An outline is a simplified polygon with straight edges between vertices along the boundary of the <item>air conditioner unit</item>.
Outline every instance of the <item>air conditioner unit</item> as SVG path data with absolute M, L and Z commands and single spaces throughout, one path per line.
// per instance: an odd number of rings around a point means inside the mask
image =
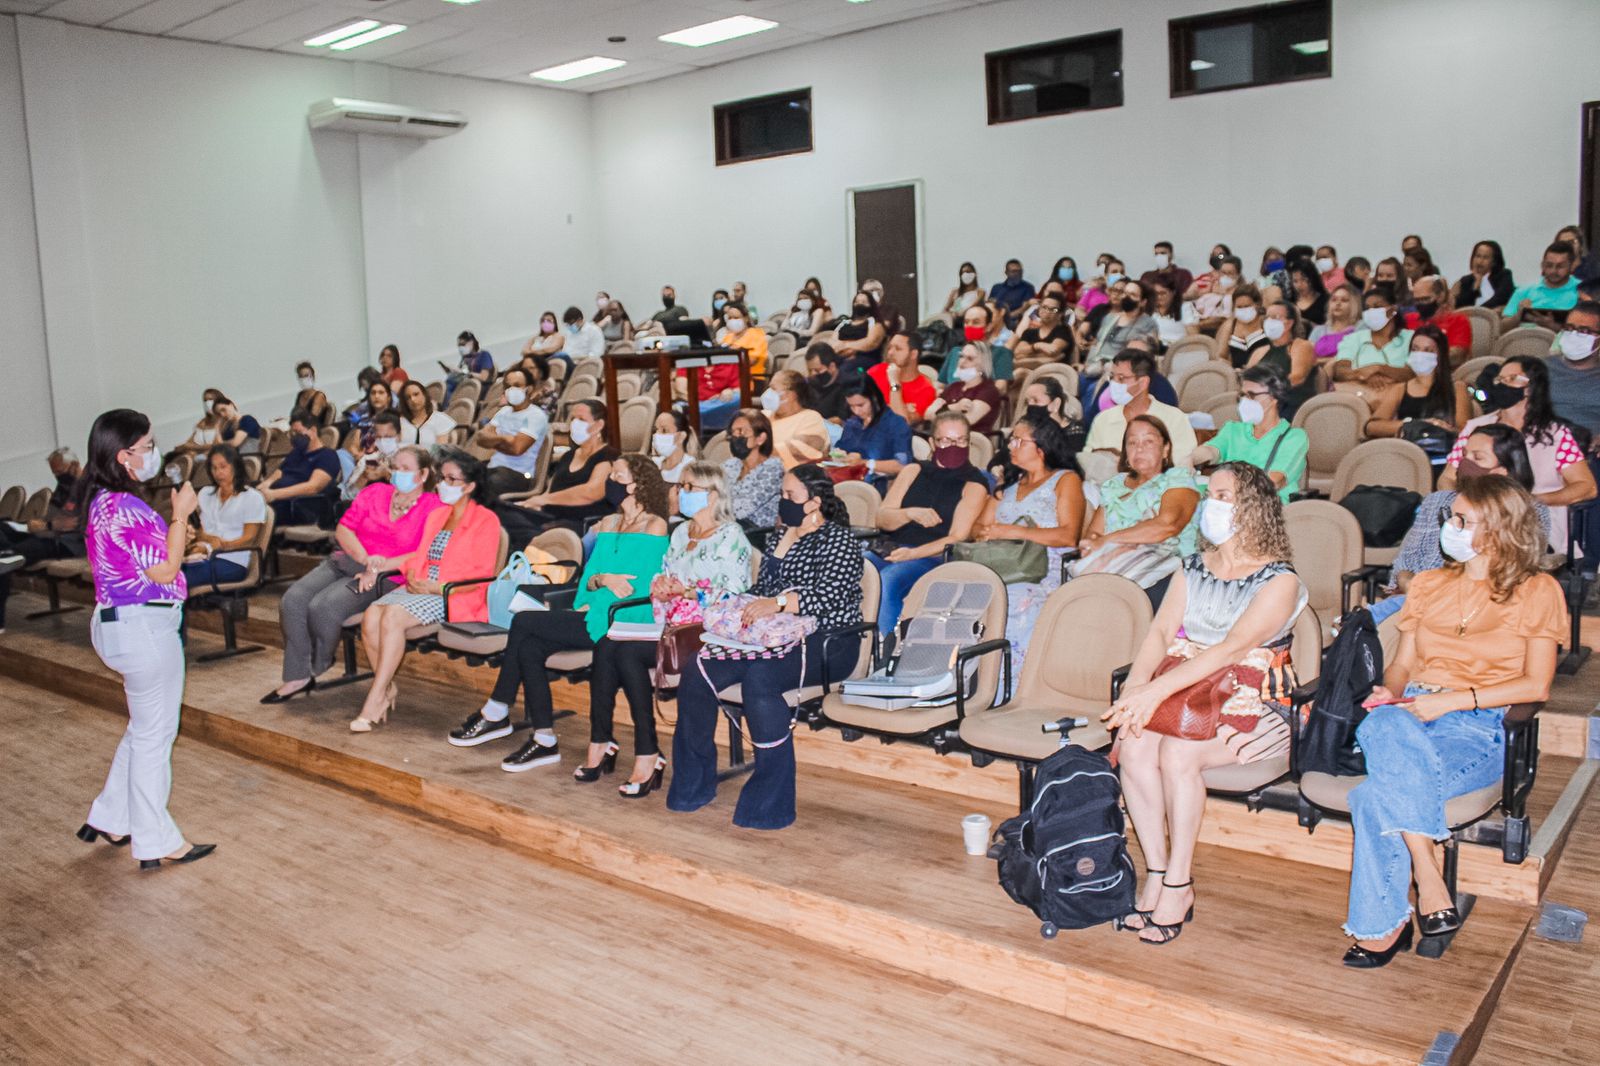
M 312 104 L 307 115 L 310 128 L 406 137 L 439 138 L 459 132 L 469 124 L 466 115 L 452 111 L 431 111 L 387 103 L 341 98 L 332 98 Z

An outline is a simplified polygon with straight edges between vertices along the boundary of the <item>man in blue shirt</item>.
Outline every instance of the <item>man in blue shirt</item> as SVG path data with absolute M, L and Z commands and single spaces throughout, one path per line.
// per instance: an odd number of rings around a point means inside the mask
M 990 290 L 990 298 L 1005 309 L 1007 325 L 1015 326 L 1021 309 L 1025 303 L 1035 296 L 1035 286 L 1023 279 L 1023 267 L 1019 260 L 1010 258 L 1005 265 L 1005 280 L 996 283 Z
M 336 451 L 322 444 L 319 421 L 306 408 L 296 408 L 290 419 L 292 449 L 278 469 L 259 486 L 260 493 L 274 508 L 277 525 L 313 524 L 332 529 L 341 468 Z
M 1513 293 L 1504 308 L 1504 316 L 1512 321 L 1509 325 L 1533 324 L 1556 331 L 1561 330 L 1561 320 L 1549 312 L 1570 310 L 1577 302 L 1578 280 L 1572 275 L 1577 261 L 1576 249 L 1570 243 L 1558 242 L 1546 248 L 1542 261 L 1540 282 L 1519 287 Z

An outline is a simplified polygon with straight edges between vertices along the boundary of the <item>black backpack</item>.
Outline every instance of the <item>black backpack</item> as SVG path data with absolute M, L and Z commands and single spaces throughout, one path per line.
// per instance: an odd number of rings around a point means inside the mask
M 1034 797 L 1029 809 L 999 826 L 998 881 L 1012 899 L 1029 908 L 1042 920 L 1041 935 L 1052 939 L 1060 929 L 1083 929 L 1130 914 L 1136 902 L 1135 872 L 1126 847 L 1119 778 L 1106 757 L 1069 744 L 1047 758 L 1037 766 Z
M 1362 530 L 1364 543 L 1369 547 L 1392 547 L 1400 544 L 1409 530 L 1422 500 L 1421 494 L 1395 486 L 1376 486 L 1362 485 L 1354 488 L 1339 503 L 1355 515 Z
M 1297 773 L 1318 772 L 1340 776 L 1357 776 L 1366 774 L 1364 756 L 1356 742 L 1356 730 L 1368 712 L 1361 705 L 1383 678 L 1383 652 L 1372 616 L 1366 608 L 1358 608 L 1343 618 L 1338 636 L 1324 654 L 1315 702 L 1297 744 Z

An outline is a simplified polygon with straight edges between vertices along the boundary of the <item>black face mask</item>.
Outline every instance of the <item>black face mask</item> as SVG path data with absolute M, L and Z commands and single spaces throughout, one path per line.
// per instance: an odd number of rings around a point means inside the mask
M 1224 257 L 1220 255 L 1212 255 L 1209 261 L 1210 265 L 1213 270 L 1220 270 L 1223 262 Z
M 605 498 L 607 503 L 614 508 L 620 507 L 629 494 L 629 487 L 612 479 L 608 479 L 605 488 Z
M 662 295 L 662 302 L 664 309 L 670 309 L 675 306 L 675 301 L 672 296 Z
M 743 460 L 749 456 L 751 449 L 751 443 L 749 437 L 735 436 L 730 436 L 728 440 L 731 456 Z
M 1134 297 L 1128 296 L 1124 296 L 1121 301 L 1121 307 L 1124 312 L 1134 312 L 1140 305 L 1140 301 Z
M 822 388 L 831 385 L 833 381 L 833 375 L 832 371 L 826 370 L 810 377 L 809 381 L 813 388 Z
M 1489 384 L 1486 395 L 1486 405 L 1493 410 L 1501 410 L 1514 406 L 1523 400 L 1526 394 L 1526 387 L 1516 387 L 1497 382 Z
M 1438 311 L 1439 305 L 1436 301 L 1419 301 L 1415 304 L 1415 308 L 1420 318 L 1425 319 L 1431 318 Z
M 865 305 L 853 305 L 852 310 L 852 318 L 864 318 L 868 316 L 870 312 L 870 308 Z
M 1049 418 L 1049 409 L 1048 404 L 1028 404 L 1026 407 L 1028 414 L 1034 415 L 1040 418 Z
M 804 503 L 798 503 L 786 498 L 780 498 L 778 508 L 778 516 L 783 525 L 791 528 L 799 526 L 805 521 L 807 514 Z

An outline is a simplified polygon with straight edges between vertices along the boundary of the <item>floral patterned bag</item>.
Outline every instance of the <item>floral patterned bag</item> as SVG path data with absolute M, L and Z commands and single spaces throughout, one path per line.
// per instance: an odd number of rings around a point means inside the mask
M 817 622 L 814 617 L 779 613 L 745 624 L 743 617 L 744 609 L 758 598 L 749 594 L 739 594 L 704 607 L 704 631 L 707 636 L 760 649 L 768 653 L 791 649 L 817 630 Z

